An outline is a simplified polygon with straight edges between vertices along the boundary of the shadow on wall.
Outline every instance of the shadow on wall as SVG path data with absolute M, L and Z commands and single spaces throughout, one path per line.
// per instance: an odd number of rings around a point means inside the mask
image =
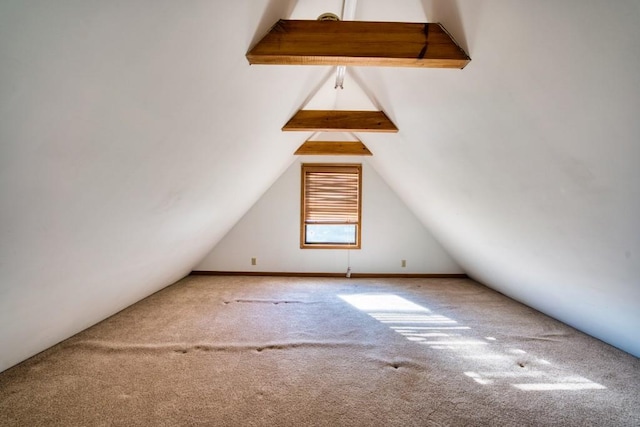
M 422 0 L 424 11 L 428 22 L 434 22 L 441 23 L 456 41 L 465 51 L 470 56 L 472 56 L 467 37 L 470 26 L 468 20 L 465 22 L 460 12 L 458 4 L 459 0 Z M 473 17 L 477 18 L 480 13 L 475 13 Z
M 291 14 L 298 0 L 269 0 L 255 29 L 255 33 L 254 33 L 250 43 L 247 47 L 247 51 L 257 43 L 279 19 L 287 19 Z
M 369 84 L 368 86 L 358 73 L 357 68 L 355 68 L 350 70 L 350 76 L 359 86 L 374 106 L 385 113 L 394 123 L 398 123 L 397 117 L 395 116 L 392 103 L 388 101 L 388 100 L 387 89 L 388 85 L 380 83 L 375 85 L 376 91 L 371 90 Z M 368 70 L 370 74 L 374 74 L 379 78 L 375 70 Z M 387 100 L 386 102 L 381 102 L 380 99 L 384 99 Z

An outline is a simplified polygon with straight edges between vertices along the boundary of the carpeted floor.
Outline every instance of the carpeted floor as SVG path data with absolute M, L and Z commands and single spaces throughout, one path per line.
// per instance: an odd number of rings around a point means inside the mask
M 320 279 L 191 276 L 21 364 L 0 374 L 0 426 L 85 426 L 106 425 L 139 426 L 210 425 L 231 426 L 481 426 L 561 425 L 566 426 L 640 426 L 640 360 L 466 279 Z

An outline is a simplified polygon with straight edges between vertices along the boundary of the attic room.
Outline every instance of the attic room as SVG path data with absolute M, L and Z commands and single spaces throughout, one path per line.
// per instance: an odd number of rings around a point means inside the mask
M 639 3 L 635 0 L 530 2 L 498 0 L 320 0 L 155 1 L 2 0 L 0 10 L 0 425 L 640 425 L 640 227 L 640 68 Z M 283 50 L 296 22 L 334 38 L 322 49 L 352 48 L 361 36 L 323 28 L 384 27 L 366 48 L 382 49 L 387 56 L 334 53 L 334 57 L 268 58 L 259 46 L 268 36 L 279 37 L 272 45 Z M 351 188 L 358 205 L 338 222 L 314 215 L 313 172 L 355 173 L 347 186 L 330 177 L 330 187 Z M 450 37 L 455 52 L 446 58 L 436 55 L 437 36 Z M 411 46 L 393 30 L 416 27 L 420 42 Z M 332 118 L 359 112 L 336 127 Z M 330 228 L 340 236 L 317 237 Z M 300 50 L 308 34 L 291 44 Z M 406 48 L 409 56 L 391 56 Z

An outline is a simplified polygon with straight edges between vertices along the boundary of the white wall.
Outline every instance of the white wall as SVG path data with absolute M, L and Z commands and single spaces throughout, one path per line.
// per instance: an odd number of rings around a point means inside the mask
M 444 70 L 402 70 L 368 67 L 357 70 L 401 130 L 394 141 L 377 134 L 364 141 L 377 155 L 371 160 L 378 171 L 470 276 L 511 297 L 640 357 L 640 166 L 640 39 L 638 31 L 640 4 L 637 0 L 587 1 L 432 0 L 428 20 L 442 23 L 469 52 L 472 60 L 463 71 L 451 73 Z
M 0 371 L 86 328 L 186 275 L 287 167 L 298 141 L 280 131 L 281 122 L 294 112 L 310 83 L 326 73 L 320 69 L 283 69 L 250 67 L 244 55 L 254 39 L 288 11 L 286 2 L 247 0 L 242 2 L 149 0 L 88 2 L 81 0 L 0 0 Z M 235 178 L 231 186 L 227 179 L 232 173 Z
M 463 273 L 460 268 L 367 162 L 365 157 L 314 157 L 298 158 L 287 170 L 205 258 L 194 270 L 282 272 L 323 272 L 346 273 L 349 258 L 353 273 Z M 309 163 L 322 162 L 363 163 L 362 249 L 355 250 L 300 249 L 300 165 L 303 161 Z M 251 266 L 251 257 L 257 258 L 257 265 Z M 406 259 L 406 268 L 401 268 L 401 262 Z

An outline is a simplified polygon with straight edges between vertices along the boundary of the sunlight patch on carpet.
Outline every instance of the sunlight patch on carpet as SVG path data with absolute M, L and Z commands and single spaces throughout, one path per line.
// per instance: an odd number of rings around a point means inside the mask
M 394 294 L 350 294 L 348 295 L 339 295 L 340 298 L 360 310 L 365 312 L 386 311 L 397 313 L 400 312 L 430 312 L 430 310 Z
M 473 370 L 465 371 L 465 375 L 477 383 L 485 386 L 505 384 L 524 391 L 585 390 L 601 390 L 607 387 L 580 376 L 573 375 L 562 369 L 554 366 L 548 360 L 528 355 L 526 351 L 518 348 L 504 348 L 496 337 L 490 336 L 485 337 L 473 336 L 471 327 L 459 324 L 456 320 L 433 312 L 427 308 L 394 294 L 340 294 L 339 298 L 405 337 L 409 341 L 422 345 L 430 349 L 444 351 L 448 350 L 457 353 L 460 358 L 474 364 Z M 525 383 L 528 378 L 538 382 Z

